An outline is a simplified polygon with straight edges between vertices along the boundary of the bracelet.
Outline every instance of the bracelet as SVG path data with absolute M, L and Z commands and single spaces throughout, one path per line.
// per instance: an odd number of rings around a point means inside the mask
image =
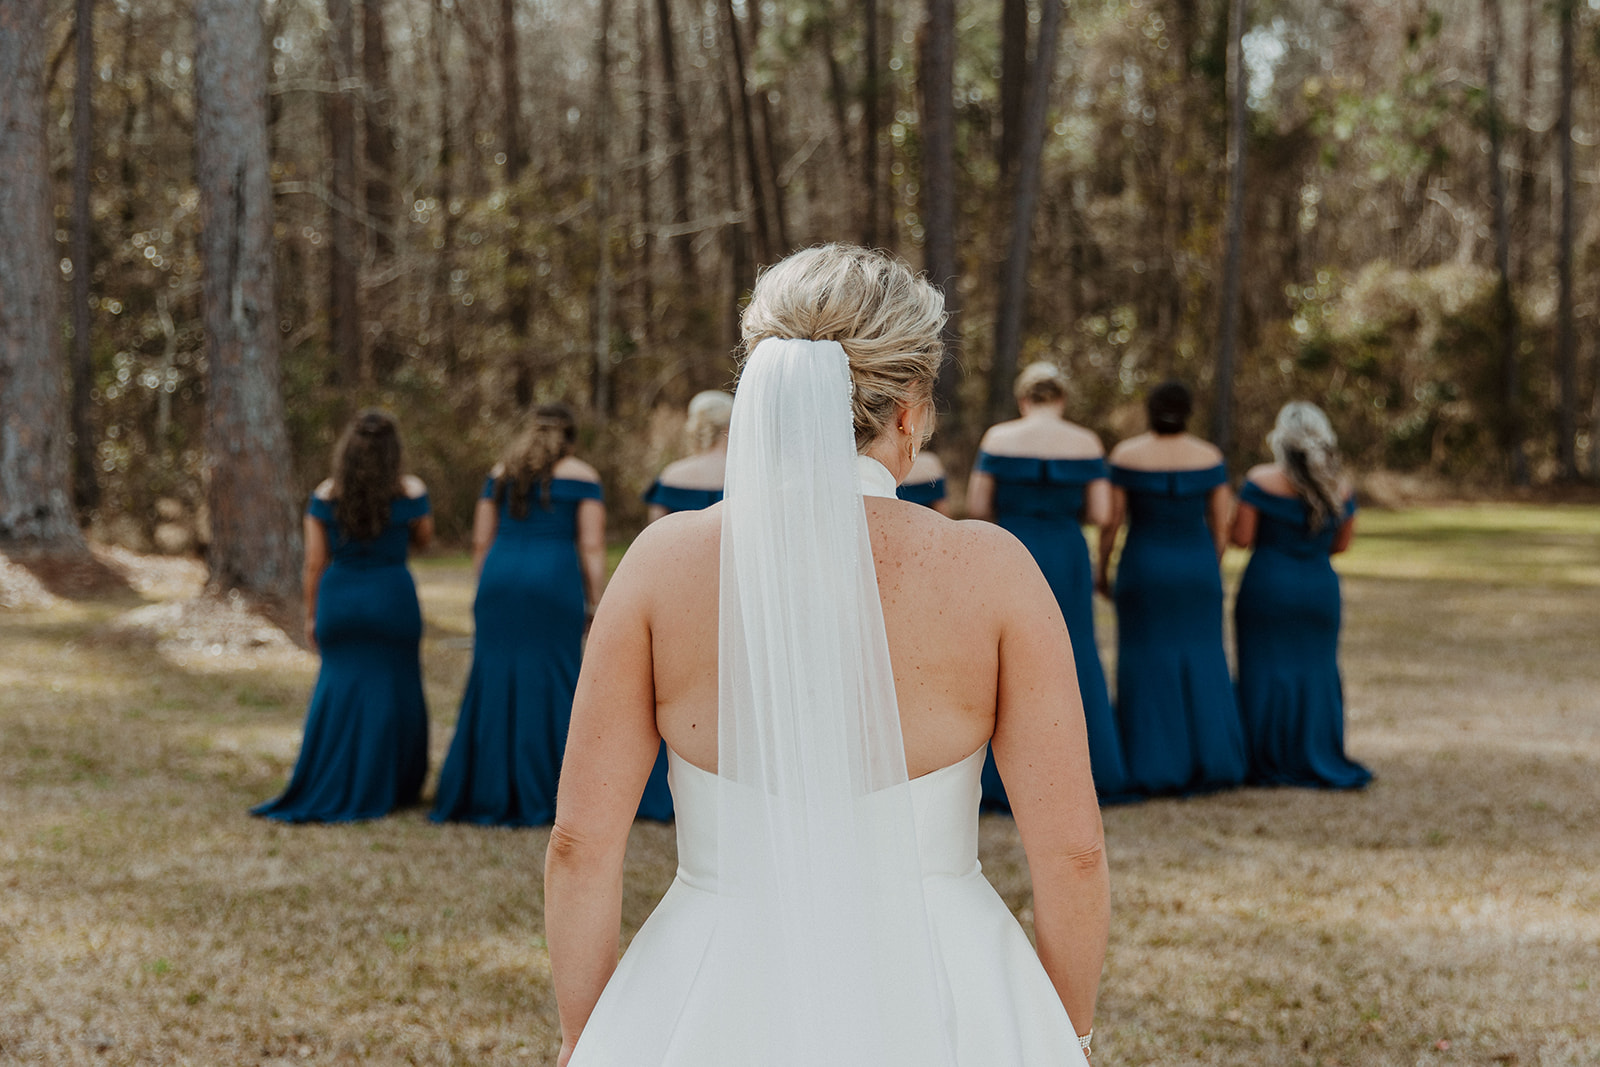
M 1090 1054 L 1093 1035 L 1092 1027 L 1089 1032 L 1078 1036 L 1081 1051 L 1086 1057 Z

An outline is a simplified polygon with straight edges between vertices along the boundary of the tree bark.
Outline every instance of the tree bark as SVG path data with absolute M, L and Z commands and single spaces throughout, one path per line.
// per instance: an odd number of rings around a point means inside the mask
M 997 160 L 1002 181 L 1009 179 L 1016 167 L 1021 141 L 1023 106 L 1027 83 L 1028 13 L 1026 0 L 1003 0 L 1001 12 L 1001 70 L 999 91 L 1000 103 L 1001 135 L 998 145 Z
M 396 251 L 395 230 L 401 217 L 396 194 L 393 108 L 386 29 L 385 0 L 362 0 L 362 32 L 364 185 L 365 225 L 372 253 L 371 276 L 383 280 L 391 271 Z M 387 326 L 386 315 L 392 283 L 378 282 L 367 292 L 367 315 L 372 319 L 371 363 L 375 379 L 386 381 L 396 372 L 403 357 Z
M 635 0 L 635 29 L 638 85 L 637 100 L 639 119 L 636 147 L 639 161 L 636 205 L 639 239 L 638 300 L 641 310 L 640 329 L 647 348 L 653 344 L 657 336 L 654 293 L 655 247 L 653 192 L 650 158 L 654 117 L 653 95 L 657 91 L 652 79 L 649 53 L 648 0 Z
M 199 201 L 202 316 L 209 373 L 206 398 L 207 495 L 212 533 L 209 555 L 211 591 L 238 590 L 276 602 L 288 602 L 298 591 L 301 547 L 296 503 L 289 481 L 292 466 L 282 403 L 273 255 L 273 208 L 266 117 L 267 62 L 258 0 L 195 0 L 195 161 Z
M 506 156 L 506 177 L 510 195 L 508 199 L 509 227 L 506 272 L 507 318 L 514 340 L 513 396 L 519 408 L 527 408 L 533 403 L 533 371 L 527 349 L 531 315 L 530 276 L 524 231 L 525 210 L 521 182 L 528 160 L 522 129 L 520 102 L 520 52 L 515 19 L 515 0 L 500 0 L 500 27 L 502 95 L 502 124 L 501 137 Z
M 327 0 L 334 90 L 324 94 L 325 120 L 330 143 L 329 292 L 330 343 L 336 358 L 337 384 L 349 389 L 365 379 L 365 363 L 363 359 L 359 273 L 362 256 L 356 213 L 358 204 L 355 111 L 355 38 L 351 0 Z
M 59 272 L 54 244 L 53 206 L 46 129 L 46 94 L 43 69 L 50 23 L 45 0 L 8 0 L 0 6 L 0 66 L 9 85 L 0 95 L 0 215 L 7 223 L 6 240 L 0 240 L 0 277 L 4 282 L 4 297 L 0 299 L 0 543 L 23 543 L 53 551 L 82 552 L 85 546 L 73 511 L 68 446 L 68 418 L 59 322 Z
M 880 221 L 882 194 L 880 168 L 880 142 L 883 123 L 881 105 L 882 95 L 880 20 L 877 0 L 862 0 L 861 7 L 864 24 L 864 69 L 861 92 L 863 129 L 862 138 L 861 171 L 862 188 L 861 201 L 863 206 L 861 240 L 865 247 L 876 248 L 882 240 Z
M 1027 292 L 1027 277 L 1034 217 L 1040 189 L 1042 151 L 1046 132 L 1049 98 L 1065 0 L 1044 0 L 1035 55 L 1033 59 L 1023 111 L 1023 129 L 1013 193 L 1012 222 L 1008 254 L 1001 268 L 1000 301 L 997 313 L 995 350 L 990 374 L 989 407 L 990 421 L 998 421 L 1010 414 L 1012 397 L 1011 386 L 1017 369 Z
M 666 113 L 671 167 L 674 216 L 672 222 L 683 231 L 673 234 L 672 243 L 683 283 L 691 283 L 695 272 L 692 237 L 687 231 L 690 216 L 689 199 L 689 146 L 678 75 L 669 0 L 655 0 L 663 78 L 666 86 Z
M 591 391 L 593 410 L 597 423 L 603 425 L 612 413 L 612 367 L 611 344 L 613 288 L 614 284 L 611 241 L 612 177 L 609 146 L 612 112 L 609 41 L 615 0 L 599 0 L 600 23 L 597 34 L 595 100 L 593 123 L 594 196 L 597 273 L 594 294 L 592 386 Z
M 1573 105 L 1575 14 L 1575 0 L 1558 0 L 1557 6 L 1560 29 L 1559 98 L 1557 136 L 1559 157 L 1560 215 L 1557 252 L 1558 294 L 1557 329 L 1557 364 L 1559 380 L 1558 456 L 1562 480 L 1571 482 L 1578 479 L 1576 447 L 1578 395 L 1573 282 L 1573 253 L 1575 237 L 1574 192 Z
M 734 90 L 737 96 L 747 181 L 754 219 L 758 258 L 765 264 L 774 260 L 775 241 L 768 215 L 769 210 L 754 126 L 753 111 L 743 45 L 732 0 L 722 0 L 727 40 L 733 65 Z
M 1216 368 L 1215 410 L 1212 440 L 1228 459 L 1233 445 L 1233 379 L 1237 356 L 1240 314 L 1246 159 L 1247 77 L 1243 59 L 1242 42 L 1247 13 L 1245 0 L 1231 0 L 1227 57 L 1229 89 L 1228 202 L 1226 215 L 1220 338 Z
M 1494 218 L 1497 283 L 1496 300 L 1499 349 L 1501 400 L 1501 440 L 1509 475 L 1514 485 L 1527 485 L 1528 475 L 1524 449 L 1518 359 L 1520 325 L 1514 298 L 1510 260 L 1510 224 L 1506 183 L 1502 165 L 1503 121 L 1499 108 L 1498 77 L 1498 57 L 1503 48 L 1503 33 L 1499 0 L 1483 0 L 1483 13 L 1486 24 L 1483 42 L 1486 65 L 1487 121 L 1490 145 L 1489 160 L 1490 193 Z
M 458 222 L 454 208 L 455 128 L 452 118 L 453 83 L 450 65 L 451 22 L 444 9 L 444 0 L 434 0 L 431 9 L 431 38 L 434 62 L 439 80 L 438 111 L 439 145 L 436 159 L 438 174 L 437 194 L 440 220 L 440 247 L 435 258 L 435 307 L 438 318 L 435 328 L 438 335 L 446 376 L 453 380 L 459 375 L 459 350 L 455 327 L 454 299 L 450 291 L 451 277 L 455 261 L 455 235 Z
M 922 165 L 921 207 L 924 225 L 924 268 L 930 280 L 944 292 L 947 317 L 944 333 L 946 358 L 941 368 L 936 391 L 937 408 L 946 415 L 951 432 L 958 435 L 966 424 L 959 391 L 963 376 L 960 361 L 958 313 L 960 309 L 959 268 L 956 248 L 954 70 L 955 48 L 955 0 L 928 0 L 919 65 Z
M 73 481 L 76 510 L 84 522 L 99 505 L 97 473 L 97 441 L 94 428 L 92 404 L 93 358 L 90 295 L 93 265 L 91 239 L 93 219 L 90 203 L 90 178 L 94 153 L 94 127 L 93 94 L 95 55 L 94 0 L 76 0 L 76 72 L 73 127 L 74 155 L 73 175 L 72 314 L 73 322 L 71 420 L 73 439 Z

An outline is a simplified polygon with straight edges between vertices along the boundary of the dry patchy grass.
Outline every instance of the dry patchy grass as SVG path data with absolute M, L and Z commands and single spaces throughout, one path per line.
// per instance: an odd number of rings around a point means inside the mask
M 1600 512 L 1589 509 L 1474 507 L 1363 516 L 1363 536 L 1345 561 L 1350 749 L 1379 775 L 1361 795 L 1256 790 L 1107 811 L 1114 888 L 1113 934 L 1098 1020 L 1096 1062 L 1124 1064 L 1600 1064 Z M 431 826 L 419 810 L 355 827 L 286 827 L 248 819 L 244 809 L 278 790 L 292 762 L 315 659 L 277 644 L 209 644 L 193 635 L 214 620 L 168 606 L 192 596 L 195 574 L 171 568 L 136 573 L 123 593 L 85 600 L 35 596 L 0 616 L 0 1062 L 108 1064 L 359 1063 L 508 1064 L 552 1062 L 557 1040 L 540 911 L 544 832 Z M 471 584 L 464 560 L 438 557 L 417 565 L 429 625 L 424 648 L 438 766 L 469 657 Z M 641 823 L 630 842 L 625 924 L 635 930 L 672 877 L 672 830 Z M 1025 862 L 1010 820 L 984 817 L 984 867 L 1021 918 L 1029 917 Z

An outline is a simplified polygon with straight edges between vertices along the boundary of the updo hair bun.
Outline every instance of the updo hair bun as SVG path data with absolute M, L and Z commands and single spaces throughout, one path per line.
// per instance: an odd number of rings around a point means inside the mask
M 1157 385 L 1148 395 L 1146 403 L 1150 426 L 1155 433 L 1170 435 L 1185 432 L 1192 410 L 1192 396 L 1188 387 L 1180 381 L 1170 380 Z
M 857 450 L 893 429 L 897 408 L 931 402 L 944 352 L 941 336 L 946 317 L 942 292 L 899 260 L 883 252 L 842 244 L 830 244 L 799 251 L 760 273 L 741 321 L 742 363 L 759 342 L 768 338 L 838 341 L 846 353 L 854 389 L 851 400 Z M 920 429 L 924 440 L 931 431 L 931 419 Z
M 1014 386 L 1014 395 L 1019 403 L 1024 401 L 1037 404 L 1046 404 L 1064 401 L 1068 394 L 1066 375 L 1054 362 L 1040 360 L 1032 363 L 1025 367 L 1017 377 Z
M 692 449 L 697 452 L 703 452 L 714 446 L 719 436 L 727 432 L 730 424 L 734 398 L 729 393 L 719 390 L 706 390 L 695 395 L 688 405 L 685 435 Z

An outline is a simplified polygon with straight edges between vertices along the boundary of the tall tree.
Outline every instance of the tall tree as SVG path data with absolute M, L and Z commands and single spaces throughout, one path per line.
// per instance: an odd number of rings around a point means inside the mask
M 750 194 L 758 259 L 764 264 L 774 261 L 776 244 L 769 218 L 768 198 L 758 151 L 745 53 L 733 0 L 723 0 L 725 35 L 732 64 L 733 90 L 739 111 L 748 190 Z
M 199 200 L 202 316 L 209 373 L 206 398 L 207 496 L 212 532 L 209 587 L 214 591 L 236 589 L 271 600 L 287 601 L 298 589 L 301 546 L 296 504 L 289 480 L 292 467 L 282 401 L 273 253 L 273 207 L 267 129 L 267 66 L 259 0 L 195 0 L 195 166 Z
M 670 6 L 670 0 L 655 0 L 658 27 L 657 33 L 666 92 L 666 111 L 672 183 L 674 232 L 672 242 L 682 280 L 691 284 L 695 271 L 692 237 L 689 231 L 689 180 L 690 166 L 688 138 L 678 74 Z
M 340 385 L 350 389 L 364 380 L 366 365 L 363 358 L 359 269 L 363 258 L 357 217 L 359 198 L 357 191 L 357 144 L 354 100 L 357 92 L 355 38 L 351 0 L 327 0 L 330 58 L 334 85 L 324 96 L 325 120 L 331 164 L 329 175 L 329 331 Z
M 961 375 L 958 320 L 960 297 L 956 237 L 954 70 L 955 50 L 955 0 L 928 0 L 919 61 L 922 168 L 921 204 L 925 231 L 924 268 L 930 280 L 944 292 L 947 315 L 945 330 L 947 358 L 941 368 L 936 397 L 939 408 L 947 414 L 953 431 L 960 432 L 965 422 L 960 400 Z
M 395 177 L 395 143 L 393 93 L 390 80 L 385 8 L 385 0 L 362 0 L 362 43 L 361 47 L 365 225 L 372 254 L 372 282 L 366 296 L 380 307 L 367 312 L 379 326 L 373 337 L 370 361 L 374 374 L 384 380 L 394 373 L 402 356 L 382 313 L 389 301 L 381 296 L 394 288 L 395 232 L 401 216 Z
M 1027 80 L 1027 63 L 1029 24 L 1027 0 L 1001 0 L 1001 60 L 999 94 L 1001 134 L 998 144 L 997 159 L 1002 178 L 1008 178 L 1016 165 L 1021 145 L 1022 117 Z
M 1212 440 L 1227 457 L 1233 444 L 1233 390 L 1239 330 L 1246 161 L 1247 74 L 1244 63 L 1242 43 L 1247 12 L 1245 0 L 1231 0 L 1227 54 L 1229 93 L 1229 140 L 1227 154 L 1229 177 L 1221 306 L 1221 333 L 1216 366 L 1216 394 Z
M 613 132 L 610 127 L 612 120 L 610 37 L 615 0 L 599 0 L 600 22 L 596 38 L 596 77 L 592 127 L 592 157 L 594 161 L 594 201 L 597 267 L 593 314 L 592 406 L 597 420 L 603 424 L 612 413 L 612 365 L 611 342 L 613 289 L 614 285 L 611 234 L 612 218 L 612 172 L 609 147 Z
M 1499 57 L 1503 49 L 1503 27 L 1499 0 L 1483 0 L 1484 35 L 1483 39 L 1486 79 L 1486 119 L 1490 144 L 1489 159 L 1489 184 L 1494 218 L 1495 254 L 1497 276 L 1496 297 L 1501 403 L 1500 419 L 1501 440 L 1509 475 L 1515 485 L 1527 485 L 1528 477 L 1523 437 L 1518 358 L 1520 324 L 1514 298 L 1510 259 L 1511 238 L 1508 197 L 1502 159 L 1504 145 L 1503 120 L 1498 99 Z
M 1578 478 L 1576 447 L 1578 399 L 1578 383 L 1574 320 L 1573 253 L 1575 239 L 1573 119 L 1574 45 L 1574 0 L 1557 0 L 1560 29 L 1560 61 L 1557 136 L 1559 157 L 1560 217 L 1557 253 L 1558 288 L 1557 363 L 1560 386 L 1557 451 L 1563 480 L 1574 481 Z
M 73 441 L 73 479 L 76 509 L 85 519 L 98 506 L 97 451 L 92 408 L 92 319 L 90 305 L 91 276 L 93 271 L 91 237 L 93 222 L 90 201 L 90 180 L 94 151 L 94 125 L 93 94 L 95 55 L 94 0 L 76 0 L 76 78 L 74 86 L 72 209 L 73 233 L 72 320 L 73 324 L 71 418 Z
M 1002 265 L 997 314 L 995 349 L 991 369 L 988 407 L 991 420 L 997 421 L 1009 415 L 1012 383 L 1017 368 L 1027 293 L 1027 281 L 1033 224 L 1041 181 L 1042 154 L 1057 45 L 1066 0 L 1044 0 L 1036 49 L 1031 66 L 1023 112 L 1023 129 L 1012 198 L 1012 216 L 1008 256 Z
M 0 240 L 0 279 L 5 286 L 0 301 L 0 543 L 26 543 L 54 551 L 82 552 L 85 546 L 72 507 L 63 358 L 60 342 L 57 256 L 54 247 L 53 205 L 46 134 L 46 94 L 44 66 L 50 20 L 47 0 L 10 0 L 0 5 L 0 215 L 7 223 L 6 240 Z
M 863 126 L 861 163 L 862 205 L 861 243 L 868 248 L 877 247 L 882 241 L 880 221 L 883 194 L 880 170 L 880 142 L 883 124 L 882 47 L 880 41 L 880 15 L 877 0 L 863 0 L 860 6 L 864 28 L 864 70 L 861 93 Z
M 530 329 L 531 301 L 529 269 L 524 229 L 525 211 L 522 181 L 529 159 L 522 128 L 520 73 L 520 49 L 516 21 L 515 0 L 500 0 L 500 55 L 502 91 L 501 138 L 506 158 L 506 179 L 510 190 L 509 209 L 510 236 L 506 264 L 507 316 L 515 345 L 513 393 L 519 407 L 527 408 L 533 401 L 533 372 L 527 347 Z
M 455 237 L 459 217 L 453 206 L 455 195 L 456 134 L 452 114 L 453 81 L 451 70 L 451 50 L 453 23 L 445 11 L 445 0 L 434 0 L 430 10 L 430 39 L 439 82 L 437 123 L 439 130 L 439 145 L 436 158 L 438 179 L 437 190 L 440 224 L 439 249 L 435 261 L 434 284 L 438 334 L 447 377 L 455 378 L 459 369 L 459 346 L 456 332 L 455 303 L 450 293 L 450 278 L 455 264 Z

